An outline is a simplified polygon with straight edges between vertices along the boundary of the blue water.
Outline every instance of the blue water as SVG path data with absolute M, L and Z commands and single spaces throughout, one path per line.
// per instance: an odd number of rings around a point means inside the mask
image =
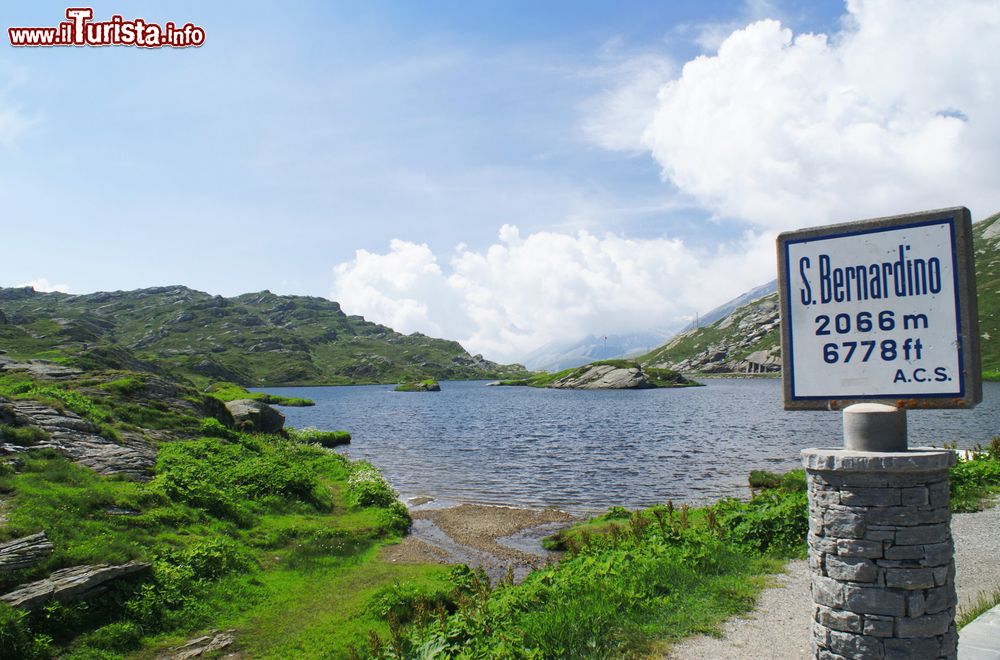
M 842 445 L 840 412 L 787 412 L 782 409 L 780 380 L 756 379 L 708 379 L 705 387 L 630 391 L 580 391 L 486 386 L 485 382 L 443 382 L 441 393 L 395 393 L 390 386 L 268 388 L 268 392 L 312 398 L 318 405 L 307 408 L 282 408 L 289 426 L 349 430 L 354 438 L 345 452 L 354 459 L 366 459 L 379 467 L 403 497 L 430 496 L 441 505 L 466 502 L 520 506 L 553 506 L 577 513 L 595 512 L 616 504 L 631 507 L 646 506 L 667 500 L 700 502 L 728 495 L 746 495 L 746 477 L 751 469 L 785 470 L 797 467 L 801 448 Z M 985 383 L 984 402 L 972 411 L 909 411 L 910 446 L 956 444 L 970 448 L 1000 433 L 1000 383 Z

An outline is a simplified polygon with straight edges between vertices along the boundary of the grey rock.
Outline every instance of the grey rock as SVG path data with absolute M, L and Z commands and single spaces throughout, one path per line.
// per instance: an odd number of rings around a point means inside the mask
M 148 445 L 141 436 L 125 433 L 121 445 L 98 434 L 98 429 L 90 422 L 69 411 L 60 412 L 34 401 L 26 400 L 15 400 L 0 403 L 0 415 L 12 415 L 19 424 L 30 424 L 42 428 L 50 437 L 32 446 L 31 449 L 44 448 L 54 449 L 74 462 L 87 467 L 102 475 L 123 474 L 137 480 L 144 481 L 152 477 L 151 471 L 156 459 L 155 449 Z M 30 448 L 0 442 L 0 455 L 20 453 Z
M 932 544 L 942 543 L 950 540 L 950 528 L 948 524 L 933 524 L 899 529 L 896 533 L 895 541 L 896 545 L 909 545 Z
M 831 629 L 848 632 L 862 632 L 862 616 L 856 613 L 832 608 L 824 606 L 818 606 L 816 618 L 817 622 Z
M 866 523 L 865 517 L 859 513 L 845 509 L 836 509 L 830 508 L 823 513 L 823 527 L 825 535 L 848 539 L 859 539 L 864 536 Z
M 646 389 L 654 387 L 645 376 L 640 368 L 622 368 L 609 365 L 590 365 L 586 370 L 579 374 L 572 374 L 554 382 L 550 387 L 557 389 Z
M 877 614 L 891 616 L 903 616 L 905 612 L 905 597 L 901 594 L 888 591 L 882 588 L 847 585 L 843 585 L 844 593 L 844 608 L 856 612 L 866 614 Z
M 42 604 L 51 599 L 65 601 L 82 596 L 107 582 L 148 569 L 150 564 L 146 562 L 133 561 L 120 565 L 84 565 L 67 568 L 56 571 L 44 579 L 24 585 L 13 591 L 0 595 L 0 599 L 12 606 L 30 609 Z
M 277 433 L 283 429 L 285 418 L 283 414 L 266 403 L 251 399 L 239 399 L 225 403 L 226 407 L 232 416 L 235 424 L 239 428 L 247 431 L 267 433 Z
M 944 612 L 936 614 L 928 614 L 914 618 L 900 618 L 897 622 L 897 638 L 930 637 L 941 635 L 947 632 L 954 618 L 952 612 Z
M 12 571 L 36 565 L 44 561 L 51 555 L 54 546 L 47 538 L 47 534 L 43 531 L 38 533 L 16 539 L 0 544 L 0 572 Z
M 853 540 L 842 539 L 837 541 L 837 555 L 844 557 L 869 558 L 881 558 L 883 555 L 883 544 L 881 541 Z
M 190 640 L 184 644 L 171 649 L 169 654 L 158 656 L 158 660 L 186 660 L 197 657 L 201 657 L 207 654 L 214 654 L 227 648 L 233 644 L 235 628 L 224 631 L 212 630 L 206 635 Z
M 873 562 L 865 559 L 849 558 L 844 558 L 828 556 L 825 563 L 827 576 L 840 581 L 865 582 L 874 582 L 878 574 L 878 569 Z

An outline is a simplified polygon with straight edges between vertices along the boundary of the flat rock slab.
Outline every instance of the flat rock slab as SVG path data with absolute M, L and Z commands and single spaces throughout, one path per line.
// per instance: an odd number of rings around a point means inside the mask
M 45 579 L 30 583 L 6 594 L 0 595 L 0 599 L 12 606 L 31 609 L 52 599 L 64 601 L 82 596 L 103 584 L 116 579 L 148 569 L 150 565 L 148 562 L 133 561 L 120 565 L 84 565 L 66 568 L 54 572 Z
M 48 539 L 44 531 L 0 544 L 0 572 L 8 572 L 36 565 L 44 561 L 53 551 L 53 545 Z
M 92 423 L 69 411 L 61 412 L 37 402 L 29 400 L 0 401 L 0 405 L 21 424 L 30 424 L 42 428 L 50 438 L 29 447 L 0 442 L 0 454 L 13 454 L 36 448 L 52 448 L 73 461 L 89 468 L 102 475 L 124 474 L 141 481 L 150 480 L 156 457 L 156 451 L 137 436 L 128 436 L 119 444 L 98 434 L 98 430 Z
M 231 629 L 224 631 L 212 630 L 206 635 L 191 640 L 180 646 L 172 648 L 168 654 L 157 656 L 157 660 L 187 660 L 191 658 L 200 657 L 206 654 L 220 651 L 229 647 L 234 641 L 233 633 L 236 629 Z M 228 654 L 227 658 L 239 657 L 238 654 Z

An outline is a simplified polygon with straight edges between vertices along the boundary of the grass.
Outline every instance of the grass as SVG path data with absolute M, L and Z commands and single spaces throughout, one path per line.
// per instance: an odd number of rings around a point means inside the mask
M 966 607 L 961 608 L 956 618 L 956 628 L 960 630 L 984 613 L 1000 604 L 1000 589 L 992 593 L 982 591 L 975 601 Z
M 251 392 L 239 385 L 228 382 L 217 382 L 212 384 L 205 390 L 209 395 L 223 402 L 228 402 L 240 399 L 252 399 L 261 401 L 268 404 L 296 407 L 304 407 L 316 405 L 314 401 L 305 398 L 287 397 L 260 392 Z
M 59 568 L 86 563 L 118 563 L 136 559 L 152 562 L 151 571 L 117 583 L 98 597 L 65 604 L 52 604 L 24 615 L 0 608 L 0 647 L 6 657 L 47 657 L 53 653 L 68 658 L 118 657 L 123 653 L 149 657 L 207 627 L 240 626 L 241 648 L 252 649 L 254 657 L 281 657 L 305 648 L 312 655 L 347 655 L 347 645 L 362 643 L 370 627 L 387 633 L 387 624 L 365 613 L 366 598 L 379 589 L 400 581 L 440 590 L 447 576 L 441 566 L 389 566 L 377 561 L 378 548 L 404 534 L 411 521 L 389 485 L 368 464 L 354 465 L 341 456 L 288 437 L 230 433 L 229 438 L 208 437 L 170 442 L 160 448 L 155 477 L 149 484 L 102 477 L 47 450 L 30 451 L 17 472 L 0 462 L 0 491 L 10 499 L 0 541 L 45 530 L 56 549 L 42 565 L 0 575 L 0 590 L 39 578 Z M 5 640 L 17 642 L 18 647 L 4 650 Z
M 435 379 L 431 378 L 417 381 L 403 382 L 397 385 L 394 389 L 394 391 L 401 392 L 419 392 L 440 391 L 440 385 Z

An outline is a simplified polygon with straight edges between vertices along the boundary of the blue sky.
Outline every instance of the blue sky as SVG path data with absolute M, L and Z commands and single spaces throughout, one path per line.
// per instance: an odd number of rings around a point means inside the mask
M 778 229 L 796 226 L 794 218 L 771 222 L 775 208 L 726 198 L 731 187 L 746 201 L 772 185 L 732 171 L 716 182 L 709 175 L 748 156 L 711 143 L 712 133 L 670 131 L 705 114 L 692 107 L 721 76 L 682 68 L 700 55 L 727 63 L 718 48 L 733 34 L 755 24 L 742 48 L 766 54 L 780 34 L 827 33 L 834 51 L 848 11 L 841 2 L 453 2 L 145 3 L 120 1 L 95 5 L 95 16 L 197 23 L 208 33 L 203 48 L 149 51 L 132 48 L 24 48 L 0 47 L 0 197 L 3 237 L 0 286 L 43 280 L 77 293 L 179 283 L 226 296 L 257 290 L 338 297 L 347 309 L 399 327 L 455 337 L 486 353 L 510 358 L 552 339 L 579 333 L 665 328 L 771 277 L 761 252 Z M 678 270 L 650 273 L 657 253 L 682 265 L 751 251 L 757 255 L 724 286 L 675 278 Z M 66 5 L 37 1 L 3 9 L 1 27 L 58 24 Z M 540 301 L 573 323 L 532 317 L 532 283 L 543 277 L 552 296 Z M 554 255 L 550 272 L 514 274 L 518 289 L 496 285 L 499 270 L 544 260 Z M 892 6 L 850 12 L 860 25 L 893 25 Z M 891 190 L 857 213 L 913 210 Z M 601 303 L 608 296 L 662 309 L 646 317 Z M 805 225 L 852 211 L 830 202 L 800 222 Z M 674 80 L 679 96 L 658 106 L 655 90 Z M 741 136 L 763 121 L 751 119 L 720 134 Z M 790 147 L 796 173 L 833 163 L 809 164 Z M 809 50 L 795 42 L 783 47 L 794 64 Z M 562 284 L 558 274 L 582 263 L 581 271 Z M 490 335 L 486 327 L 506 324 L 512 335 Z M 597 322 L 611 313 L 630 317 L 628 322 Z M 949 97 L 939 111 L 966 111 Z M 824 51 L 817 58 L 849 62 L 851 58 Z M 628 253 L 650 254 L 650 262 L 631 263 Z M 753 154 L 775 142 L 763 133 Z M 908 143 L 893 149 L 919 160 Z M 710 158 L 697 170 L 703 143 Z M 778 117 L 782 131 L 798 120 Z M 749 107 L 761 95 L 748 88 Z M 497 263 L 497 249 L 513 257 Z M 536 248 L 513 258 L 523 244 Z M 997 209 L 972 209 L 977 217 Z M 884 116 L 875 125 L 895 126 Z

